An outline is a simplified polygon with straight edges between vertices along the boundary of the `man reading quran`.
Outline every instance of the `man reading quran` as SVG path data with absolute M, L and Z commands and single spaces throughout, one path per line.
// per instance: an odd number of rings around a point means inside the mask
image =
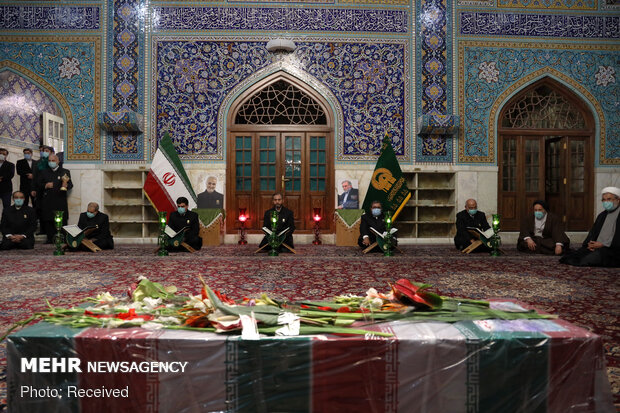
M 283 243 L 289 247 L 294 249 L 293 238 L 293 233 L 295 229 L 294 216 L 292 211 L 283 206 L 283 195 L 280 193 L 275 193 L 272 198 L 273 208 L 266 210 L 264 216 L 263 226 L 271 231 L 272 225 L 272 214 L 277 212 L 277 220 L 276 233 L 280 233 L 288 228 Z M 268 251 L 268 248 L 262 248 L 268 244 L 269 240 L 267 236 L 265 236 L 258 247 L 263 249 L 260 251 Z M 281 245 L 277 251 L 281 252 L 289 250 Z
M 487 221 L 485 213 L 477 209 L 477 201 L 474 199 L 468 199 L 465 204 L 465 209 L 456 215 L 456 226 L 457 232 L 454 238 L 454 241 L 456 248 L 462 251 L 479 239 L 471 232 L 470 228 L 476 228 L 483 232 L 489 229 L 490 227 Z M 490 251 L 484 244 L 480 244 L 474 251 L 478 252 Z
M 185 243 L 195 250 L 199 250 L 202 245 L 202 238 L 199 237 L 200 226 L 198 214 L 189 210 L 188 207 L 189 202 L 187 198 L 183 197 L 179 197 L 176 202 L 177 204 L 177 210 L 171 213 L 168 220 L 168 226 L 176 233 L 183 231 L 182 243 Z M 170 251 L 190 251 L 179 243 L 178 247 L 174 245 L 167 248 Z
M 377 232 L 382 234 L 386 231 L 385 218 L 382 208 L 381 202 L 374 200 L 371 205 L 371 213 L 366 212 L 362 215 L 360 225 L 360 235 L 358 239 L 358 245 L 364 250 L 377 241 Z M 377 246 L 370 251 L 372 252 L 383 252 L 377 243 Z M 393 246 L 397 245 L 397 241 L 396 236 L 393 235 Z
M 86 233 L 83 239 L 88 241 L 100 249 L 114 249 L 114 244 L 113 237 L 110 231 L 108 215 L 99 211 L 99 205 L 95 202 L 90 202 L 87 207 L 87 211 L 80 214 L 77 226 Z M 82 243 L 78 245 L 74 246 L 68 243 L 70 249 L 93 250 Z
M 597 217 L 592 228 L 589 232 L 580 249 L 565 256 L 560 259 L 561 263 L 578 266 L 620 267 L 620 188 L 616 187 L 607 187 L 602 189 L 602 204 L 603 210 Z

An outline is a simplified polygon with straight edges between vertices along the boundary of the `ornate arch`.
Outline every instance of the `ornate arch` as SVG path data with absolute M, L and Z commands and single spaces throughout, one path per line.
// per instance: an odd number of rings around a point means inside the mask
M 0 61 L 0 72 L 7 70 L 9 70 L 18 75 L 25 78 L 39 87 L 52 97 L 52 98 L 59 106 L 66 123 L 67 149 L 68 147 L 70 153 L 72 153 L 72 142 L 68 137 L 74 135 L 74 122 L 72 113 L 68 103 L 64 97 L 55 87 L 32 71 L 16 63 L 9 60 Z
M 247 97 L 260 90 L 269 84 L 282 79 L 294 85 L 315 99 L 322 105 L 327 117 L 327 126 L 333 130 L 334 136 L 334 144 L 340 156 L 343 145 L 343 121 L 344 117 L 342 109 L 333 93 L 318 80 L 305 72 L 298 69 L 293 65 L 285 61 L 281 60 L 255 73 L 247 78 L 230 91 L 224 99 L 218 113 L 218 142 L 226 142 L 227 131 L 232 122 L 232 118 L 238 107 Z
M 558 82 L 569 90 L 576 91 L 578 95 L 592 111 L 595 125 L 595 138 L 600 135 L 599 144 L 599 162 L 603 163 L 605 151 L 605 141 L 606 131 L 604 113 L 600 105 L 594 96 L 585 88 L 573 79 L 561 72 L 550 67 L 546 67 L 535 71 L 520 79 L 502 92 L 496 99 L 491 108 L 488 121 L 489 129 L 489 157 L 497 163 L 497 155 L 495 149 L 497 142 L 497 127 L 500 115 L 503 109 L 515 95 L 519 94 L 524 89 L 530 85 L 546 77 L 548 77 Z

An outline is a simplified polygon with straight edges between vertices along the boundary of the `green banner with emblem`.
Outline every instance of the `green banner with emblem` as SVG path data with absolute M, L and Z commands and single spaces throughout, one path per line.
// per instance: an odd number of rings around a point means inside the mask
M 370 213 L 371 205 L 373 201 L 377 201 L 381 202 L 383 211 L 390 211 L 392 214 L 392 219 L 395 219 L 410 198 L 411 194 L 406 182 L 391 144 L 390 137 L 386 135 L 383 141 L 381 153 L 377 161 L 363 204 L 363 209 Z

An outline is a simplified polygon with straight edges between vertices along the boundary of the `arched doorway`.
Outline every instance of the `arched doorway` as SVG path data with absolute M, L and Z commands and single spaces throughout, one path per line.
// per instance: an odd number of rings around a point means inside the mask
M 502 217 L 503 230 L 518 230 L 522 217 L 531 212 L 533 200 L 542 199 L 547 201 L 552 212 L 562 217 L 566 231 L 587 231 L 592 224 L 593 190 L 593 163 L 595 130 L 593 116 L 581 99 L 557 81 L 549 78 L 544 78 L 526 88 L 512 98 L 503 108 L 498 119 L 499 152 L 498 209 Z
M 240 208 L 245 208 L 251 220 L 245 225 L 253 232 L 260 232 L 264 211 L 272 206 L 271 198 L 274 192 L 283 192 L 285 199 L 285 206 L 294 212 L 297 233 L 310 232 L 315 226 L 311 219 L 313 208 L 321 208 L 322 213 L 321 230 L 333 233 L 334 189 L 333 164 L 333 116 L 325 99 L 298 79 L 281 71 L 259 82 L 240 96 L 231 106 L 228 117 L 227 174 L 227 216 L 236 218 Z M 227 233 L 235 232 L 239 225 L 237 218 L 227 220 Z

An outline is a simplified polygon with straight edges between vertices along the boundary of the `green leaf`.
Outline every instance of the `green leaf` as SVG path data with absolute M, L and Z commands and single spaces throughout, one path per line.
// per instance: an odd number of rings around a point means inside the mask
M 337 326 L 343 327 L 352 325 L 355 321 L 355 320 L 339 318 L 336 318 L 334 321 L 334 325 Z
M 219 299 L 208 286 L 204 287 L 211 302 L 215 307 L 226 314 L 241 316 L 239 315 L 245 315 L 249 316 L 253 313 L 256 320 L 268 325 L 277 325 L 278 316 L 283 313 L 282 309 L 270 305 L 250 306 L 232 306 L 222 303 Z
M 164 287 L 159 283 L 151 281 L 147 279 L 142 279 L 132 294 L 132 298 L 134 302 L 138 301 L 142 301 L 146 297 L 153 298 L 155 299 L 160 298 L 165 299 L 174 297 L 174 292 L 176 292 L 176 287 L 172 286 Z

